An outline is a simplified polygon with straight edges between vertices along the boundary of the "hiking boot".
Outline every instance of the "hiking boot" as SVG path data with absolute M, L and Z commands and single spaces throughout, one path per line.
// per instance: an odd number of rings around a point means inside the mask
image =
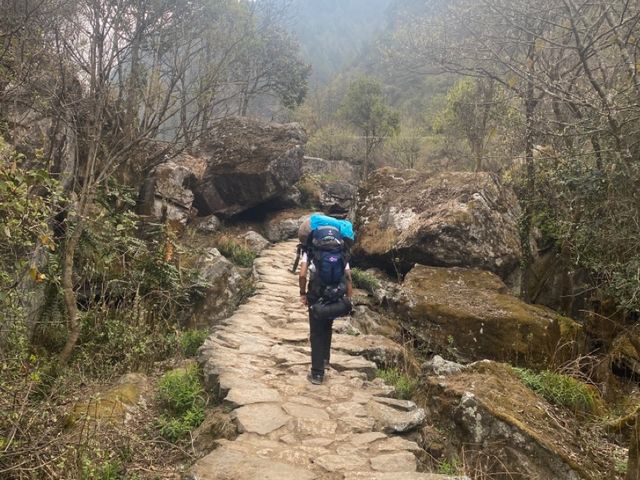
M 323 383 L 323 377 L 322 375 L 309 373 L 307 376 L 307 378 L 311 383 L 315 385 L 319 385 Z

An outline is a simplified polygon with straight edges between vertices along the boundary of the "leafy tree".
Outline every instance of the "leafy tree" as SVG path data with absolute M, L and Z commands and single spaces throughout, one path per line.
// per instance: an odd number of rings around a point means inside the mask
M 475 171 L 480 171 L 483 166 L 484 155 L 487 142 L 492 133 L 495 133 L 499 119 L 505 112 L 499 102 L 497 88 L 493 80 L 464 78 L 458 81 L 447 94 L 447 105 L 439 114 L 435 125 L 437 130 L 448 132 L 454 136 L 464 138 L 470 148 L 475 164 Z
M 365 153 L 362 172 L 363 178 L 367 175 L 372 154 L 388 137 L 396 133 L 399 129 L 399 114 L 386 104 L 382 91 L 382 86 L 377 80 L 366 77 L 362 77 L 351 84 L 338 113 L 348 123 L 352 125 L 363 135 L 365 142 Z

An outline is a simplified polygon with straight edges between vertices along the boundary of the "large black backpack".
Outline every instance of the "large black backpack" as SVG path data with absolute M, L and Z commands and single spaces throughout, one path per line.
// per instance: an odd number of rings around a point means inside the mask
M 326 302 L 336 301 L 343 297 L 346 292 L 345 275 L 345 267 L 348 262 L 344 239 L 337 228 L 329 226 L 322 226 L 312 231 L 308 238 L 306 249 L 309 259 L 309 265 L 313 264 L 314 270 L 311 279 L 310 289 L 314 295 Z

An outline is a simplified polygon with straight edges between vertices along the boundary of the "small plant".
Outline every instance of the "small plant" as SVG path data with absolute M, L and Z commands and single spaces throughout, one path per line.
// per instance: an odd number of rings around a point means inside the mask
M 417 384 L 416 380 L 412 379 L 405 374 L 394 368 L 390 368 L 388 369 L 382 369 L 377 371 L 377 377 L 383 379 L 388 384 L 394 387 L 397 395 L 399 399 L 411 399 L 416 389 Z
M 628 464 L 626 459 L 622 460 L 619 459 L 615 461 L 615 469 L 616 473 L 621 474 L 623 475 L 627 473 L 628 468 Z
M 515 372 L 525 385 L 552 403 L 572 409 L 571 410 L 591 413 L 595 411 L 597 407 L 597 396 L 590 387 L 576 379 L 567 375 L 555 373 L 549 371 L 535 372 L 531 370 L 522 368 L 514 368 Z
M 351 270 L 351 274 L 354 288 L 358 288 L 366 291 L 373 294 L 375 289 L 379 288 L 380 285 L 379 280 L 369 273 L 356 268 Z
M 188 330 L 182 333 L 179 338 L 180 350 L 185 357 L 192 357 L 196 356 L 199 348 L 204 342 L 208 335 L 208 330 L 204 329 L 197 329 L 195 330 Z
M 450 460 L 446 458 L 439 461 L 437 467 L 437 473 L 444 475 L 454 475 L 462 472 L 461 465 L 459 459 L 455 458 Z
M 245 246 L 235 240 L 223 237 L 217 242 L 217 247 L 221 254 L 239 266 L 248 268 L 252 266 L 257 254 Z
M 161 435 L 170 441 L 177 442 L 201 424 L 205 417 L 205 407 L 204 391 L 197 367 L 175 370 L 164 375 L 160 380 L 158 386 L 158 398 L 167 411 L 159 418 L 157 423 Z

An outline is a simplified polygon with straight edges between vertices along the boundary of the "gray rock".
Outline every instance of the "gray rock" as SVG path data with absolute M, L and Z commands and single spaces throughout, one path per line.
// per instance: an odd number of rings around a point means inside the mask
M 203 278 L 208 285 L 201 300 L 195 305 L 191 320 L 192 325 L 198 327 L 209 326 L 230 315 L 237 305 L 237 297 L 244 280 L 237 267 L 219 253 L 217 249 L 211 248 L 200 258 L 198 267 Z
M 292 218 L 290 217 L 286 217 L 286 213 L 283 215 L 279 215 L 267 221 L 265 225 L 265 234 L 268 240 L 272 242 L 279 242 L 296 237 L 301 224 L 303 223 L 305 217 L 296 216 Z
M 370 263 L 407 272 L 416 262 L 428 265 L 474 267 L 492 271 L 507 279 L 518 267 L 522 256 L 518 227 L 520 208 L 516 197 L 511 189 L 501 184 L 496 176 L 488 173 L 446 172 L 433 175 L 412 170 L 400 170 L 386 167 L 373 172 L 359 190 L 355 230 L 359 233 L 353 254 Z
M 414 411 L 418 408 L 416 404 L 412 401 L 392 398 L 386 397 L 374 397 L 373 400 L 377 402 L 391 407 L 397 410 L 408 412 Z
M 194 198 L 192 189 L 201 173 L 202 163 L 200 159 L 186 155 L 181 156 L 161 164 L 154 168 L 144 182 L 141 192 L 139 206 L 139 212 L 144 215 L 149 215 L 159 220 L 168 221 L 176 221 L 182 224 L 186 224 L 191 214 Z
M 299 124 L 275 124 L 254 119 L 234 117 L 222 120 L 215 124 L 208 139 L 204 143 L 202 149 L 207 162 L 206 171 L 196 187 L 196 196 L 198 207 L 201 212 L 232 216 L 284 195 L 300 178 L 303 153 L 303 145 L 307 142 L 306 134 Z
M 222 223 L 219 218 L 214 215 L 210 215 L 197 222 L 196 229 L 201 232 L 211 234 L 215 233 L 219 231 L 222 225 Z
M 322 188 L 319 201 L 319 206 L 322 211 L 330 215 L 346 215 L 350 213 L 354 207 L 357 190 L 353 184 L 345 181 L 336 181 L 321 185 Z
M 460 372 L 464 367 L 464 365 L 454 362 L 445 360 L 440 355 L 435 355 L 432 359 L 428 361 L 423 363 L 422 368 L 424 372 L 436 375 L 448 375 Z
M 264 249 L 270 246 L 270 242 L 261 235 L 254 231 L 250 230 L 239 237 L 246 245 L 251 251 L 257 254 L 261 253 Z
M 420 408 L 410 411 L 400 411 L 390 406 L 384 405 L 376 401 L 370 401 L 367 406 L 369 414 L 375 419 L 377 428 L 386 433 L 402 433 L 410 431 L 422 425 L 426 418 L 426 414 L 424 410 Z

